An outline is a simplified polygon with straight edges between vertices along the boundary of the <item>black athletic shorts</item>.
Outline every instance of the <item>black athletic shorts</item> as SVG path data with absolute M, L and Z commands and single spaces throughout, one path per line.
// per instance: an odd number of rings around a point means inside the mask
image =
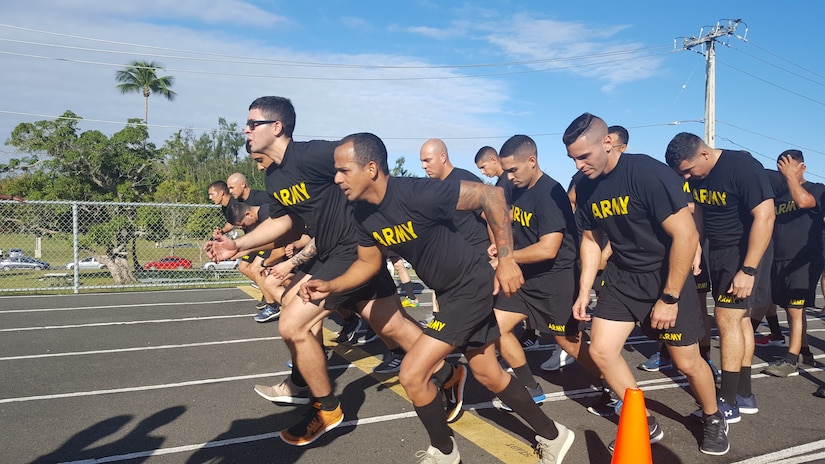
M 698 342 L 704 335 L 703 315 L 699 307 L 698 295 L 693 277 L 689 275 L 680 294 L 679 309 L 675 325 L 669 329 L 661 330 L 652 328 L 650 316 L 653 307 L 659 298 L 664 284 L 663 275 L 667 270 L 658 270 L 650 272 L 632 272 L 620 269 L 609 262 L 605 272 L 605 284 L 592 316 L 608 320 L 639 323 L 641 331 L 648 337 L 675 346 L 688 346 Z
M 483 347 L 499 338 L 500 333 L 493 309 L 493 288 L 494 270 L 488 265 L 474 265 L 465 276 L 460 285 L 448 290 L 439 291 L 436 296 L 439 308 L 434 318 L 423 331 L 425 335 L 457 347 L 463 352 L 472 349 Z
M 397 293 L 395 283 L 389 274 L 385 266 L 381 266 L 377 274 L 367 283 L 359 287 L 345 292 L 332 294 L 325 299 L 323 307 L 329 310 L 333 310 L 343 308 L 347 309 L 362 308 L 358 303 L 379 298 L 383 298 Z M 357 258 L 357 245 L 339 245 L 327 255 L 324 260 L 318 259 L 312 267 L 312 279 L 332 280 L 347 271 Z M 317 305 L 321 301 L 312 301 Z
M 740 299 L 727 292 L 732 282 L 734 275 L 741 269 L 744 258 L 744 253 L 738 246 L 728 247 L 709 251 L 709 260 L 710 276 L 713 283 L 713 295 L 716 306 L 725 308 L 749 310 L 751 316 L 762 320 L 759 314 L 753 314 L 754 309 L 763 312 L 771 303 L 771 263 L 773 256 L 773 246 L 770 244 L 757 268 L 757 272 L 754 283 L 754 287 L 750 296 L 744 299 Z
M 700 263 L 700 274 L 693 277 L 696 283 L 696 292 L 702 294 L 706 294 L 710 292 L 712 288 L 709 269 L 707 261 L 703 252 Z
M 813 263 L 807 260 L 791 260 L 787 261 L 774 261 L 771 271 L 772 297 L 774 304 L 784 308 L 797 308 L 814 307 L 816 285 L 820 278 L 822 265 L 818 260 Z
M 242 256 L 241 260 L 248 263 L 252 263 L 256 258 L 260 258 L 265 259 L 270 256 L 272 250 L 263 250 L 251 254 Z
M 496 296 L 494 307 L 498 310 L 523 314 L 527 316 L 531 326 L 543 332 L 548 332 L 554 335 L 577 335 L 580 331 L 579 321 L 573 317 L 572 306 L 576 293 L 576 277 L 573 268 L 526 278 L 523 286 L 512 297 L 506 297 L 502 292 Z

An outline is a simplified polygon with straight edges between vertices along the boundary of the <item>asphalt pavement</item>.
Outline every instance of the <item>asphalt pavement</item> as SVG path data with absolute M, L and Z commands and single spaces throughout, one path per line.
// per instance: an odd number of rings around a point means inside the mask
M 274 384 L 288 374 L 289 353 L 278 335 L 278 322 L 254 323 L 255 289 L 239 288 L 131 293 L 0 297 L 0 463 L 347 463 L 372 464 L 416 462 L 415 453 L 428 447 L 427 436 L 395 375 L 373 375 L 370 370 L 380 362 L 385 347 L 378 341 L 361 347 L 328 343 L 334 347 L 328 370 L 344 409 L 344 423 L 309 446 L 297 448 L 283 443 L 276 434 L 300 418 L 303 408 L 274 405 L 253 392 L 255 383 Z M 629 340 L 624 353 L 645 392 L 646 403 L 665 430 L 665 439 L 651 447 L 655 463 L 794 463 L 825 462 L 825 400 L 811 394 L 825 384 L 825 370 L 803 365 L 804 371 L 797 377 L 771 378 L 758 372 L 785 351 L 779 347 L 757 347 L 753 383 L 760 411 L 730 426 L 731 451 L 723 457 L 700 454 L 701 425 L 688 416 L 697 407 L 678 371 L 646 372 L 634 368 L 657 348 L 637 331 Z M 526 355 L 548 398 L 542 410 L 574 431 L 577 437 L 565 463 L 609 463 L 607 444 L 615 437 L 617 418 L 601 418 L 585 411 L 599 394 L 576 363 L 558 372 L 544 372 L 538 367 L 553 351 L 550 347 Z M 466 391 L 464 415 L 453 426 L 464 463 L 534 463 L 537 459 L 531 450 L 532 433 L 520 419 L 492 407 L 492 395 L 470 377 Z M 825 318 L 819 309 L 808 309 L 810 347 L 818 360 L 825 362 Z M 408 309 L 412 316 L 421 320 L 431 311 L 430 292 L 421 294 L 421 307 Z M 324 335 L 331 340 L 340 326 L 327 320 Z M 718 365 L 718 340 L 713 340 L 713 356 Z M 783 311 L 779 317 L 787 330 Z

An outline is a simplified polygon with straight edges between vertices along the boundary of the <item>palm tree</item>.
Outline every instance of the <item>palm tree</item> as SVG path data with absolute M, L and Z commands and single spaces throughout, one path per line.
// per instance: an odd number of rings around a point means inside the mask
M 170 89 L 174 82 L 174 76 L 168 76 L 158 77 L 156 73 L 157 69 L 164 70 L 163 66 L 157 62 L 134 61 L 124 69 L 116 72 L 117 86 L 123 94 L 137 92 L 141 92 L 145 98 L 144 107 L 144 122 L 148 124 L 148 99 L 151 93 L 155 93 L 164 96 L 168 101 L 173 101 L 177 93 Z

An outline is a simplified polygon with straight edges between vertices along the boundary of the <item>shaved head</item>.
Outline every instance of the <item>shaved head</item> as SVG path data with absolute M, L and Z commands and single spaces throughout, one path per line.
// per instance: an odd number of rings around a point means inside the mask
M 435 178 L 443 180 L 447 177 L 454 168 L 449 159 L 446 144 L 440 139 L 434 138 L 427 141 L 423 144 L 420 150 L 420 159 L 422 167 L 430 178 Z

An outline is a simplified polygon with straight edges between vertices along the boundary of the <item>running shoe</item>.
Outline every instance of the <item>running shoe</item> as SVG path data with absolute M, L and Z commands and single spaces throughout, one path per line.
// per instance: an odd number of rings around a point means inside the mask
M 821 386 L 823 387 L 818 388 L 816 392 L 813 393 L 813 395 L 821 398 L 825 398 L 825 386 Z
M 758 413 L 758 408 L 754 393 L 747 397 L 743 397 L 737 394 L 736 399 L 738 411 L 742 414 L 747 414 L 749 415 Z
M 256 304 L 256 309 L 259 311 L 264 310 L 266 306 L 265 297 L 262 297 L 260 301 Z
M 366 331 L 356 333 L 356 336 L 353 338 L 352 342 L 354 346 L 359 346 L 367 344 L 375 341 L 378 337 L 371 327 L 368 326 Z
M 310 393 L 308 387 L 298 387 L 291 381 L 291 377 L 288 377 L 280 383 L 273 386 L 255 385 L 254 389 L 257 394 L 270 401 L 278 403 L 297 404 L 309 404 L 309 399 Z
M 540 337 L 534 338 L 526 338 L 520 341 L 522 347 L 524 352 L 538 351 L 542 350 L 546 350 L 552 348 L 554 344 L 542 344 Z
M 755 334 L 754 338 L 754 342 L 756 346 L 768 346 L 787 347 L 787 344 L 784 335 L 775 336 L 772 334 Z
M 656 352 L 648 358 L 648 360 L 638 365 L 638 369 L 644 370 L 648 372 L 656 372 L 662 369 L 667 369 L 672 367 L 672 361 L 668 359 L 663 360 L 660 352 Z
M 448 423 L 456 422 L 463 412 L 463 398 L 467 377 L 467 368 L 461 364 L 453 365 L 453 370 L 451 378 L 441 387 L 446 397 L 446 415 Z
M 541 366 L 541 369 L 547 371 L 555 371 L 560 369 L 575 362 L 575 359 L 571 356 L 565 351 L 559 347 L 553 353 Z
M 769 364 L 762 372 L 769 375 L 777 377 L 790 377 L 799 375 L 799 370 L 797 364 L 792 364 L 785 359 L 781 359 Z
M 391 351 L 385 354 L 382 362 L 373 369 L 373 373 L 378 374 L 392 374 L 400 372 L 400 367 L 404 357 L 404 355 L 395 353 Z
M 430 445 L 427 450 L 417 451 L 415 456 L 418 460 L 418 464 L 459 464 L 461 460 L 454 437 L 450 437 L 453 445 L 452 452 L 446 455 L 436 448 Z
M 361 329 L 362 325 L 362 319 L 358 316 L 354 316 L 349 319 L 344 319 L 342 328 L 337 337 L 334 341 L 337 343 L 344 343 L 351 342 L 355 336 L 356 333 Z
M 656 443 L 662 440 L 664 436 L 664 432 L 659 425 L 654 416 L 649 416 L 647 419 L 648 423 L 650 444 Z M 615 440 L 608 445 L 608 450 L 613 454 L 615 447 Z
M 722 414 L 727 424 L 738 423 L 741 419 L 739 401 L 747 401 L 737 395 L 737 405 L 732 405 L 724 400 L 721 396 L 717 400 L 717 405 L 718 409 Z M 691 415 L 699 421 L 703 421 L 703 410 L 700 408 L 693 412 Z M 755 398 L 753 398 L 753 407 L 756 408 Z M 750 415 L 756 412 L 749 412 Z
M 263 323 L 278 319 L 281 312 L 279 303 L 274 306 L 268 305 L 259 313 L 252 318 L 259 323 Z
M 535 450 L 540 459 L 537 464 L 553 464 L 562 463 L 565 456 L 572 445 L 576 435 L 569 429 L 563 425 L 555 422 L 555 425 L 558 431 L 558 437 L 552 440 L 536 435 L 535 438 L 537 443 Z
M 546 396 L 540 384 L 537 384 L 537 388 L 532 388 L 526 387 L 531 397 L 535 403 L 541 405 L 546 398 Z M 513 410 L 498 398 L 492 400 L 493 406 L 501 410 L 508 412 L 512 412 Z
M 333 411 L 321 410 L 321 402 L 315 402 L 305 415 L 298 423 L 286 430 L 281 431 L 279 434 L 281 439 L 287 443 L 296 446 L 304 446 L 310 444 L 316 440 L 326 432 L 338 426 L 343 420 L 343 415 L 340 402 Z
M 588 407 L 587 411 L 597 416 L 607 417 L 615 415 L 615 410 L 619 400 L 613 397 L 609 388 L 603 386 L 602 392 L 595 404 Z
M 728 425 L 724 418 L 712 416 L 704 422 L 703 429 L 703 438 L 700 447 L 700 451 L 705 454 L 718 456 L 726 454 L 730 448 L 728 436 Z
M 415 299 L 415 300 L 408 297 L 404 297 L 401 301 L 402 305 L 402 307 L 407 308 L 415 308 L 420 306 L 419 300 Z

